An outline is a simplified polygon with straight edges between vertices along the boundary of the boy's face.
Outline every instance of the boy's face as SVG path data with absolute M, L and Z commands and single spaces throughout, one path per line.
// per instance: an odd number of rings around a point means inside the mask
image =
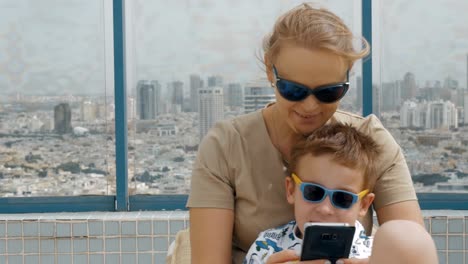
M 348 223 L 353 226 L 358 217 L 365 215 L 374 198 L 374 194 L 368 194 L 348 209 L 343 209 L 337 208 L 331 203 L 329 195 L 322 201 L 317 203 L 311 202 L 304 199 L 299 185 L 295 184 L 291 177 L 287 177 L 286 181 L 287 199 L 289 203 L 294 205 L 295 219 L 302 234 L 305 222 L 337 222 Z M 303 182 L 306 182 L 318 184 L 328 189 L 348 191 L 357 194 L 363 190 L 363 186 L 364 176 L 362 171 L 349 168 L 339 164 L 332 160 L 331 155 L 313 156 L 309 154 L 299 159 L 296 174 Z

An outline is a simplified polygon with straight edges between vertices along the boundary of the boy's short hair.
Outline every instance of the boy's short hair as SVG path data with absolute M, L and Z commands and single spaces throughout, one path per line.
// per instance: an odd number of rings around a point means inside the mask
M 364 175 L 364 188 L 372 191 L 376 178 L 376 161 L 380 153 L 379 147 L 375 141 L 369 136 L 359 131 L 355 128 L 348 124 L 343 124 L 338 123 L 334 124 L 328 124 L 321 127 L 316 130 L 308 137 L 301 141 L 293 147 L 291 154 L 291 159 L 288 167 L 289 173 L 296 172 L 298 162 L 303 157 L 309 154 L 314 156 L 331 155 L 333 161 L 348 168 L 355 169 L 362 171 Z

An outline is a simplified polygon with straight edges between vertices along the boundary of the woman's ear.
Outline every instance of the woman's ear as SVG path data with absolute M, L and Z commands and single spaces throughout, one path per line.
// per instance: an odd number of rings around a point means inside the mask
M 363 197 L 360 202 L 360 208 L 359 215 L 360 217 L 364 217 L 366 214 L 373 201 L 375 197 L 375 194 L 373 193 L 369 193 Z
M 294 204 L 294 200 L 295 200 L 294 196 L 295 188 L 295 184 L 293 180 L 289 175 L 285 180 L 286 190 L 286 197 L 289 204 Z

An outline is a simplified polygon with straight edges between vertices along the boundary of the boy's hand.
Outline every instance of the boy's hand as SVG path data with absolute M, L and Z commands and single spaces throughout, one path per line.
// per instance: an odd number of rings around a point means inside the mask
M 299 257 L 294 250 L 285 250 L 278 252 L 271 255 L 268 259 L 266 263 L 267 264 L 273 264 L 288 263 L 288 262 L 292 263 L 297 262 L 299 261 Z
M 294 250 L 285 250 L 278 252 L 271 255 L 268 259 L 266 263 L 267 264 L 322 264 L 327 264 L 331 262 L 324 260 L 305 261 L 301 262 L 299 261 L 299 257 Z M 337 264 L 366 264 L 368 263 L 368 259 L 342 259 L 342 263 L 337 262 Z

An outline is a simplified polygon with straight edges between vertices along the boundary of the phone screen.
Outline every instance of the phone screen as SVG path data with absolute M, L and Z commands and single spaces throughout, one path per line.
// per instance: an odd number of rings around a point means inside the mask
M 304 234 L 301 255 L 301 261 L 320 259 L 327 259 L 333 262 L 341 258 L 348 258 L 350 253 L 355 230 L 355 226 L 351 226 L 341 223 L 306 223 L 304 230 Z

